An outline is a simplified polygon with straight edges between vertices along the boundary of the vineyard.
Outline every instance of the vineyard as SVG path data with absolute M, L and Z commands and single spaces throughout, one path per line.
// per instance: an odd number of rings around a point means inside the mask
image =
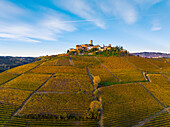
M 136 68 L 130 64 L 128 63 L 120 57 L 101 57 L 97 58 L 105 65 L 103 66 L 106 66 L 113 74 L 114 75 L 122 82 L 140 81 L 144 81 L 145 80 L 141 71 L 140 71 Z
M 42 65 L 47 66 L 53 66 L 57 65 L 58 59 L 53 59 L 55 60 L 49 60 L 45 62 L 42 63 Z
M 58 71 L 56 72 L 61 73 L 75 74 L 82 74 L 87 75 L 88 73 L 86 69 L 87 68 L 80 68 L 72 66 L 60 66 Z
M 28 72 L 31 73 L 36 73 L 39 74 L 37 73 L 42 74 L 50 74 L 57 73 L 57 71 L 59 68 L 59 66 L 40 66 Z
M 39 91 L 47 91 L 64 92 L 76 92 L 80 91 L 84 92 L 89 91 L 93 91 L 93 88 L 91 84 L 91 81 L 87 75 L 81 75 L 65 74 L 57 74 L 47 82 Z
M 14 74 L 10 74 L 5 72 L 1 73 L 0 74 L 0 86 L 3 82 L 4 83 L 9 80 L 14 78 L 18 75 Z
M 59 116 L 64 114 L 65 113 L 70 116 L 82 116 L 88 111 L 90 103 L 92 100 L 92 95 L 90 94 L 86 94 L 82 93 L 78 94 L 63 94 L 49 93 L 47 94 L 35 94 L 29 101 L 25 106 L 20 113 L 20 114 L 24 115 L 35 114 L 42 114 L 46 115 L 49 114 Z
M 162 104 L 164 104 L 165 107 L 169 107 L 170 105 L 170 88 L 169 84 L 170 85 L 169 81 L 160 74 L 149 74 L 149 77 L 151 81 L 150 83 L 145 83 L 144 85 L 148 90 L 152 92 L 153 95 L 157 97 Z
M 90 67 L 89 66 L 90 73 L 95 76 L 100 76 L 101 80 L 101 82 L 117 82 L 117 79 L 108 71 L 101 65 L 95 65 Z
M 9 82 L 1 86 L 1 87 L 6 88 L 13 88 L 17 89 L 30 90 L 34 91 L 36 89 L 44 82 L 50 77 L 50 75 L 44 74 L 25 74 L 23 75 L 18 77 L 13 80 L 12 80 Z
M 106 127 L 111 126 L 123 127 L 125 126 L 129 127 L 142 124 L 142 126 L 168 126 L 170 121 L 169 111 L 170 103 L 170 64 L 166 58 L 158 59 L 151 59 L 132 56 L 115 57 L 111 56 L 107 57 L 103 56 L 69 56 L 59 55 L 57 56 L 50 56 L 40 57 L 38 61 L 20 66 L 6 71 L 0 74 L 0 127 L 23 126 L 33 127 L 32 126 L 38 127 L 43 126 L 45 127 L 50 126 L 78 126 L 93 127 L 102 126 Z
M 156 126 L 160 126 L 158 127 L 163 126 L 165 126 L 163 127 L 169 126 L 170 122 L 170 113 L 169 115 L 166 111 L 166 113 L 159 114 L 161 115 L 157 117 L 149 122 L 145 125 L 143 126 L 145 127 Z
M 7 127 L 10 126 L 8 127 L 13 126 L 25 126 L 30 127 L 35 126 L 33 127 L 37 126 L 35 127 L 39 126 L 38 127 L 46 126 L 50 127 L 48 126 L 62 126 L 60 127 L 67 126 L 71 126 L 76 127 L 80 126 L 87 127 L 97 127 L 98 125 L 96 121 L 96 120 L 91 119 L 87 120 L 61 120 L 62 119 L 58 120 L 57 118 L 53 117 L 50 118 L 52 119 L 46 118 L 38 118 L 40 119 L 32 118 L 18 117 L 14 117 L 12 120 L 7 123 Z
M 148 62 L 146 62 L 148 61 L 144 58 L 133 56 L 127 56 L 123 57 L 123 58 L 128 61 L 134 65 L 139 69 L 142 71 L 147 72 L 153 72 L 151 73 L 156 72 L 160 72 L 160 69 L 156 66 L 155 66 L 152 64 Z
M 71 65 L 69 59 L 67 58 L 68 59 L 64 58 L 66 59 L 60 59 L 57 61 L 57 65 L 62 66 L 67 66 Z
M 148 117 L 156 112 L 160 111 L 163 108 L 138 84 L 122 84 L 120 85 L 113 86 L 101 88 L 101 94 L 103 106 L 104 114 L 104 126 L 129 126 L 136 125 L 138 122 L 143 120 L 143 119 Z
M 74 61 L 75 66 L 82 67 L 90 67 L 91 66 L 100 64 L 94 57 L 80 56 L 75 56 L 77 57 L 72 57 L 73 63 Z
M 6 73 L 15 74 L 21 74 L 27 71 L 28 71 L 33 68 L 37 66 L 39 63 L 30 63 L 32 64 L 28 64 L 17 67 L 6 71 L 8 72 Z
M 0 99 L 0 103 L 6 104 L 9 105 L 20 106 L 22 103 L 31 93 L 30 91 L 17 90 L 13 89 L 0 89 L 0 96 L 1 94 Z

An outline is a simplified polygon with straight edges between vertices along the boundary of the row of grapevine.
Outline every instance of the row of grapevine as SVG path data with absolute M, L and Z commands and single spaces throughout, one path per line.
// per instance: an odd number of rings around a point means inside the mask
M 153 59 L 145 59 L 148 61 L 160 68 L 163 68 L 161 69 L 166 70 L 169 66 L 170 68 L 170 62 L 169 64 L 166 60 L 162 61 Z
M 4 104 L 19 106 L 21 105 L 24 100 L 25 102 L 25 99 L 33 92 L 31 91 L 26 91 L 22 90 L 10 89 L 1 88 L 0 91 L 0 102 Z
M 27 64 L 20 66 L 16 67 L 6 71 L 7 73 L 16 74 L 21 74 L 27 71 L 28 71 L 33 68 L 40 64 L 39 62 L 35 62 L 33 63 Z
M 117 82 L 117 79 L 107 70 L 101 65 L 93 65 L 95 66 L 88 67 L 90 71 L 91 74 L 95 76 L 99 76 L 101 78 L 101 82 Z
M 61 73 L 74 74 L 82 74 L 87 75 L 88 74 L 86 68 L 80 68 L 72 66 L 60 66 L 58 71 L 57 72 L 57 73 Z
M 92 94 L 86 94 L 82 93 L 76 94 L 71 94 L 67 93 L 63 94 L 50 93 L 44 94 L 40 94 L 36 93 L 38 94 L 34 94 L 31 98 L 23 108 L 21 112 L 18 114 L 27 115 L 34 114 L 32 115 L 39 114 L 50 115 L 54 115 L 59 116 L 64 114 L 62 113 L 65 113 L 70 116 L 84 116 L 87 111 L 88 111 L 89 107 L 90 104 L 93 99 L 92 96 Z
M 113 72 L 117 73 L 118 71 L 120 73 L 126 71 L 130 71 L 128 70 L 133 71 L 137 71 L 137 69 L 133 67 L 133 66 L 129 64 L 124 60 L 120 57 L 98 57 L 98 58 L 107 68 Z
M 5 72 L 1 73 L 0 74 L 0 86 L 3 82 L 4 83 L 16 77 L 18 75 L 14 74 L 10 74 Z
M 121 82 L 126 82 L 139 81 L 143 81 L 145 80 L 141 71 L 138 70 L 134 67 L 128 63 L 120 57 L 99 57 L 98 59 L 115 75 Z
M 155 127 L 166 127 L 170 126 L 170 114 L 166 112 L 164 113 L 163 113 L 158 116 L 150 121 L 151 122 L 146 123 L 143 127 L 152 127 L 150 126 Z
M 41 118 L 35 119 L 37 118 L 32 118 L 18 117 L 19 116 L 15 117 L 10 121 L 8 123 L 6 126 L 8 127 L 11 126 L 21 126 L 26 127 L 24 126 L 31 127 L 41 127 L 58 126 L 64 127 L 66 126 L 79 127 L 83 126 L 81 127 L 97 127 L 98 125 L 96 120 L 89 120 L 91 119 L 85 120 L 80 120 L 82 119 L 78 120 L 74 119 L 70 120 L 66 120 L 58 119 L 53 116 L 50 118 Z
M 160 74 L 150 74 L 148 75 L 151 81 L 150 83 L 142 83 L 158 100 L 163 104 L 166 106 L 164 107 L 169 107 L 170 105 L 170 82 Z
M 54 60 L 49 60 L 45 62 L 42 63 L 43 66 L 53 66 L 57 65 L 58 59 L 52 59 Z
M 45 74 L 24 74 L 16 78 L 1 86 L 1 87 L 6 88 L 13 88 L 27 90 L 33 90 L 33 91 L 37 89 L 40 85 L 46 81 L 51 75 Z
M 73 55 L 72 59 L 75 65 L 75 66 L 82 67 L 90 67 L 91 66 L 101 64 L 92 56 L 78 56 L 74 57 Z
M 68 74 L 64 74 L 60 73 L 62 74 L 54 74 L 56 75 L 52 77 L 39 91 L 47 91 L 64 92 L 70 92 L 87 91 L 93 91 L 93 89 L 90 78 L 89 79 L 88 75 L 82 75 L 78 74 L 80 75 Z
M 39 74 L 37 73 L 42 74 L 50 74 L 59 73 L 63 73 L 78 74 L 88 74 L 86 68 L 80 68 L 72 66 L 40 66 L 30 71 L 29 73 L 32 73 Z
M 57 71 L 59 67 L 60 66 L 40 66 L 30 71 L 29 73 L 38 73 L 36 74 L 40 73 L 45 74 L 50 74 L 57 73 Z
M 139 57 L 135 56 L 124 56 L 126 57 L 122 57 L 125 59 L 136 66 L 138 68 L 142 71 L 147 72 L 160 72 L 160 69 L 157 67 L 148 62 L 147 62 L 146 58 Z
M 15 111 L 18 107 L 16 106 L 11 105 L 7 104 L 0 103 L 0 127 L 6 124 L 8 121 L 10 117 Z
M 130 126 L 138 124 L 138 122 L 142 121 L 149 116 L 154 114 L 162 109 L 163 109 L 159 103 L 142 87 L 137 83 L 135 84 L 123 84 L 112 86 L 106 87 L 102 87 L 101 90 L 101 94 L 103 107 L 104 115 L 104 126 Z
M 70 60 L 69 62 L 69 58 L 65 58 L 61 59 L 61 58 L 57 61 L 57 65 L 60 66 L 67 66 L 71 65 Z

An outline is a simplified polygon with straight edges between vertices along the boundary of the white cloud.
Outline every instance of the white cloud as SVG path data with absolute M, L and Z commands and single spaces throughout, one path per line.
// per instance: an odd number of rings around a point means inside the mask
M 91 21 L 97 26 L 101 28 L 105 28 L 105 24 L 100 17 L 100 12 L 99 14 L 96 10 L 95 12 L 96 8 L 96 6 L 89 3 L 93 1 L 88 2 L 87 0 L 67 0 L 61 1 L 57 0 L 57 1 L 54 0 L 54 3 L 58 6 L 68 11 L 69 11 L 74 14 L 77 15 L 82 18 L 87 20 L 88 21 L 90 20 Z
M 0 33 L 0 38 L 15 38 L 15 36 L 10 34 L 2 33 Z
M 151 29 L 153 31 L 158 31 L 162 30 L 162 27 L 159 25 L 153 25 Z
M 72 32 L 76 30 L 75 26 L 70 22 L 65 22 L 63 14 L 58 14 L 57 12 L 53 11 L 50 9 L 45 10 L 45 15 L 41 14 L 44 16 L 40 16 L 38 20 L 34 21 L 36 19 L 32 19 L 32 21 L 31 22 L 27 22 L 27 20 L 23 21 L 22 19 L 25 15 L 29 16 L 34 14 L 36 13 L 32 12 L 31 13 L 23 9 L 18 7 L 10 2 L 2 0 L 1 2 L 0 0 L 0 38 L 13 39 L 13 40 L 29 42 L 39 42 L 43 40 L 48 41 L 56 41 L 58 40 L 58 36 L 64 32 Z M 20 18 L 16 16 L 20 16 L 22 18 Z M 6 8 L 9 7 L 8 9 Z
M 142 4 L 151 4 L 151 5 L 161 2 L 163 0 L 133 0 L 137 3 Z
M 113 13 L 118 17 L 122 18 L 126 23 L 131 24 L 135 23 L 137 19 L 138 13 L 137 15 L 137 11 L 135 7 L 136 6 L 132 6 L 134 5 L 128 2 L 122 1 L 114 1 L 112 2 L 113 8 Z
M 51 18 L 47 17 L 43 17 L 45 18 L 41 20 L 43 21 L 40 21 L 34 24 L 27 24 L 23 23 L 19 24 L 8 24 L 0 25 L 0 37 L 7 38 L 12 38 L 16 40 L 24 41 L 29 42 L 40 42 L 41 40 L 52 41 L 57 41 L 58 37 L 58 35 L 64 32 L 71 32 L 77 29 L 72 25 L 69 23 L 64 22 L 64 21 L 59 19 L 55 17 L 52 18 L 50 15 Z
M 158 20 L 153 20 L 152 24 L 151 31 L 158 31 L 162 30 L 162 27 Z
M 25 11 L 22 9 L 18 7 L 14 4 L 10 2 L 9 2 L 6 0 L 0 0 L 0 18 L 9 18 L 9 19 L 17 15 L 22 15 Z
M 57 6 L 70 12 L 88 21 L 90 20 L 90 21 L 94 22 L 95 25 L 101 28 L 105 28 L 105 21 L 103 20 L 107 19 L 107 16 L 113 16 L 117 18 L 122 19 L 128 24 L 132 24 L 136 22 L 138 15 L 138 14 L 137 10 L 135 6 L 131 1 L 127 0 L 122 1 L 118 0 L 95 0 L 91 1 L 85 0 L 63 0 L 65 1 L 58 0 L 56 1 L 54 0 L 54 2 Z
M 96 3 L 100 8 L 103 12 L 105 16 L 106 15 L 113 16 L 119 19 L 123 19 L 127 24 L 132 24 L 136 22 L 137 21 L 138 13 L 136 8 L 133 3 L 127 0 L 128 1 L 123 0 L 125 1 L 121 0 L 104 0 L 106 1 L 100 0 L 96 0 Z

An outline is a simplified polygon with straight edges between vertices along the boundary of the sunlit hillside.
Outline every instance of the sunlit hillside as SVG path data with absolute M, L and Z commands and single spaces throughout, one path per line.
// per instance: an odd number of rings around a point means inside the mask
M 134 56 L 99 56 L 101 55 L 93 56 L 57 55 L 59 56 L 52 56 L 40 57 L 40 60 L 35 62 L 20 66 L 0 73 L 0 127 L 17 126 L 27 126 L 31 127 L 50 126 L 67 126 L 106 127 L 111 126 L 122 127 L 129 126 L 127 127 L 150 126 L 169 126 L 170 120 L 170 63 L 168 58 L 157 59 L 145 58 Z

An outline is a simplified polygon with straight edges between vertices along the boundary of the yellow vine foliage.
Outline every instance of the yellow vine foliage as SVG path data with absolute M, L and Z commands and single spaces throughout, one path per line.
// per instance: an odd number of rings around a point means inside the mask
M 96 112 L 100 110 L 101 110 L 101 105 L 99 101 L 92 101 L 90 105 L 90 108 L 92 112 Z

